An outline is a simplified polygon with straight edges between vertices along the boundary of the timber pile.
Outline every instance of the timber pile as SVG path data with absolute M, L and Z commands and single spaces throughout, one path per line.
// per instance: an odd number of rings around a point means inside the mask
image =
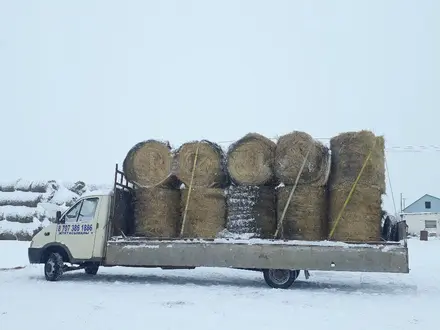
M 152 140 L 138 144 L 129 151 L 124 162 L 124 171 L 128 179 L 137 185 L 134 206 L 136 217 L 135 235 L 153 237 L 215 238 L 224 235 L 254 237 L 269 239 L 278 233 L 277 238 L 304 240 L 328 240 L 330 231 L 333 239 L 343 241 L 376 241 L 380 239 L 381 197 L 385 190 L 384 159 L 384 139 L 368 131 L 344 133 L 332 138 L 329 149 L 306 132 L 294 131 L 280 137 L 276 143 L 258 133 L 249 133 L 231 145 L 225 153 L 217 144 L 204 140 L 185 143 L 174 152 L 168 143 L 162 143 Z M 372 154 L 343 213 L 342 208 L 371 150 Z

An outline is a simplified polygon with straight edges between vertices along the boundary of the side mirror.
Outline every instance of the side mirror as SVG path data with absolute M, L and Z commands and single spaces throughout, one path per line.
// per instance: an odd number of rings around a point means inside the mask
M 59 224 L 60 222 L 61 215 L 61 211 L 58 210 L 56 213 L 56 219 L 55 223 Z

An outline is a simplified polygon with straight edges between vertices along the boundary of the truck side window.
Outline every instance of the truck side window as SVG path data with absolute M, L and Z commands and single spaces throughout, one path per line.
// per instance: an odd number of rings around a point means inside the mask
M 98 203 L 98 198 L 91 198 L 83 201 L 83 202 L 80 213 L 79 212 L 78 222 L 91 222 L 93 219 L 95 215 L 96 210 Z
M 82 202 L 81 202 L 77 204 L 67 213 L 66 212 L 65 218 L 65 222 L 68 223 L 76 222 L 77 220 L 78 214 L 81 207 Z

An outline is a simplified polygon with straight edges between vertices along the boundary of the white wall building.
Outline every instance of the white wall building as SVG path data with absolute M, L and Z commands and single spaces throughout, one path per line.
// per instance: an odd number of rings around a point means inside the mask
M 420 231 L 425 230 L 430 234 L 434 234 L 440 237 L 440 199 L 431 195 L 426 194 L 419 199 L 408 206 L 402 211 L 401 215 L 406 222 L 408 229 L 408 233 L 414 235 L 420 234 Z

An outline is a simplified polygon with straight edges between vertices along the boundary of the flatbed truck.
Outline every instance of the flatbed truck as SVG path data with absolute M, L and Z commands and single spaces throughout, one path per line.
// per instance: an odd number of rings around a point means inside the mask
M 302 270 L 307 278 L 310 270 L 324 271 L 409 273 L 408 252 L 405 230 L 399 229 L 397 241 L 365 242 L 304 241 L 298 240 L 270 239 L 175 239 L 154 238 L 127 236 L 127 229 L 134 220 L 131 206 L 135 185 L 127 181 L 122 171 L 116 166 L 114 186 L 110 192 L 99 192 L 82 197 L 71 207 L 62 214 L 58 211 L 55 223 L 48 225 L 33 237 L 28 250 L 29 261 L 33 264 L 44 264 L 44 274 L 47 281 L 58 281 L 64 272 L 83 269 L 88 275 L 96 275 L 100 267 L 110 267 L 115 266 L 172 269 L 192 269 L 198 267 L 223 267 L 258 271 L 262 272 L 266 283 L 273 288 L 287 289 L 293 284 Z

